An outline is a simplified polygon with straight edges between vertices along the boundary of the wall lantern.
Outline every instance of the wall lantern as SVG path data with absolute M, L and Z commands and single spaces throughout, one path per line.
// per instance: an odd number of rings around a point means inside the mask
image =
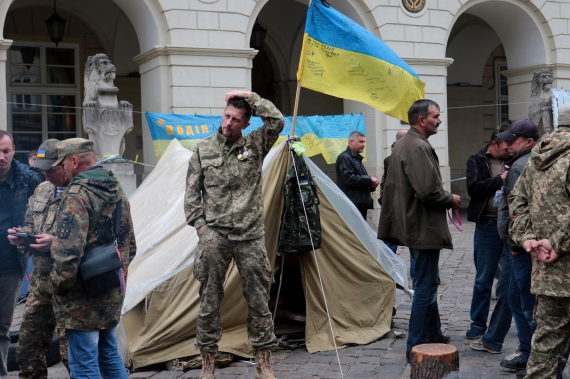
M 54 0 L 54 12 L 51 17 L 45 20 L 50 38 L 57 46 L 59 42 L 63 39 L 64 30 L 65 28 L 66 20 L 62 19 L 56 12 L 56 0 Z
M 253 27 L 250 42 L 250 47 L 254 49 L 259 50 L 263 49 L 264 45 L 264 41 L 267 33 L 267 29 L 264 28 L 256 21 Z

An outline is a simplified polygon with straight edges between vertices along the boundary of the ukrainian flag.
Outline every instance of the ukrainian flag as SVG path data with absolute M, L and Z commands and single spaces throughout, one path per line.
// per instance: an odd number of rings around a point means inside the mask
M 424 98 L 425 83 L 421 81 L 416 73 L 384 43 L 364 28 L 331 7 L 325 5 L 319 0 L 311 0 L 308 12 L 297 78 L 301 86 L 313 90 L 337 97 L 363 102 L 389 115 L 408 122 L 407 112 L 410 106 L 416 101 Z

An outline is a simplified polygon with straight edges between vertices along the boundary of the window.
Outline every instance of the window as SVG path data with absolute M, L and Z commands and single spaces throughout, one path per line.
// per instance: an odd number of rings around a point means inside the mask
M 64 139 L 81 136 L 80 114 L 78 110 L 80 96 L 77 46 L 62 44 L 58 48 L 50 44 L 33 44 L 15 43 L 9 50 L 8 75 L 8 113 L 9 131 L 13 134 L 16 146 L 17 159 L 23 162 L 27 162 L 27 154 L 30 150 L 37 149 L 43 140 L 50 138 Z
M 496 64 L 497 92 L 498 115 L 499 125 L 504 121 L 509 119 L 508 91 L 507 78 L 501 73 L 508 69 L 506 62 Z

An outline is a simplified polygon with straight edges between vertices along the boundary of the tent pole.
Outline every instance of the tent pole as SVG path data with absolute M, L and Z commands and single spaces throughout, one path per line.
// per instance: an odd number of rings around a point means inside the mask
M 280 278 L 278 290 L 275 304 L 275 308 L 273 318 L 273 323 L 275 323 L 276 316 L 278 305 L 279 298 L 282 285 L 283 274 L 284 268 L 284 258 L 285 256 L 283 254 L 280 270 Z
M 296 122 L 298 107 L 299 99 L 300 95 L 301 83 L 302 82 L 298 81 L 297 85 L 295 101 L 294 106 L 292 125 L 290 136 L 293 137 L 295 133 Z

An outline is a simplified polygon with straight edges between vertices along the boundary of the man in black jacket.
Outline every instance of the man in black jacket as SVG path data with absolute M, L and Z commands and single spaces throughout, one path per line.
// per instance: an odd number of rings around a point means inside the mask
M 533 318 L 533 311 L 535 307 L 535 295 L 531 293 L 531 278 L 532 262 L 531 255 L 513 241 L 509 235 L 508 230 L 510 222 L 508 198 L 530 157 L 531 151 L 539 140 L 538 126 L 529 119 L 522 119 L 513 122 L 512 126 L 506 131 L 499 135 L 507 144 L 510 155 L 515 157 L 504 183 L 502 196 L 498 211 L 498 231 L 500 238 L 507 244 L 511 262 L 510 282 L 508 288 L 508 301 L 517 330 L 520 355 L 503 359 L 500 364 L 503 368 L 520 370 L 516 377 L 524 377 L 526 365 L 530 355 L 532 337 L 536 328 Z
M 500 190 L 506 177 L 509 155 L 505 143 L 497 137 L 499 130 L 497 129 L 492 132 L 490 144 L 470 156 L 467 162 L 466 181 L 468 192 L 471 198 L 468 210 L 468 221 L 477 222 L 474 238 L 474 261 L 476 270 L 470 314 L 472 322 L 466 334 L 466 339 L 477 339 L 483 336 L 487 330 L 487 324 L 493 280 L 502 255 L 506 255 L 501 269 L 509 272 L 508 264 L 510 252 L 500 239 L 497 229 L 497 210 L 494 206 L 494 198 L 496 191 Z M 494 309 L 489 326 L 489 337 L 497 329 L 508 329 L 511 317 L 507 297 L 509 279 L 503 275 L 497 287 L 497 303 Z M 484 339 L 481 344 L 493 351 L 500 351 L 502 347 L 502 341 Z
M 13 314 L 27 264 L 27 255 L 20 254 L 15 245 L 11 245 L 7 237 L 7 230 L 16 225 L 24 225 L 26 211 L 28 199 L 33 193 L 40 181 L 38 174 L 30 170 L 28 166 L 13 159 L 15 152 L 15 146 L 12 136 L 5 131 L 0 130 L 0 378 L 7 377 L 7 355 L 10 343 L 9 330 L 12 322 Z
M 347 149 L 339 155 L 335 164 L 337 181 L 337 185 L 354 204 L 357 207 L 364 219 L 366 219 L 368 209 L 373 207 L 371 194 L 379 184 L 379 180 L 375 177 L 369 176 L 362 162 L 363 158 L 360 154 L 364 150 L 366 142 L 366 137 L 361 133 L 357 131 L 353 131 L 349 136 L 349 143 Z

